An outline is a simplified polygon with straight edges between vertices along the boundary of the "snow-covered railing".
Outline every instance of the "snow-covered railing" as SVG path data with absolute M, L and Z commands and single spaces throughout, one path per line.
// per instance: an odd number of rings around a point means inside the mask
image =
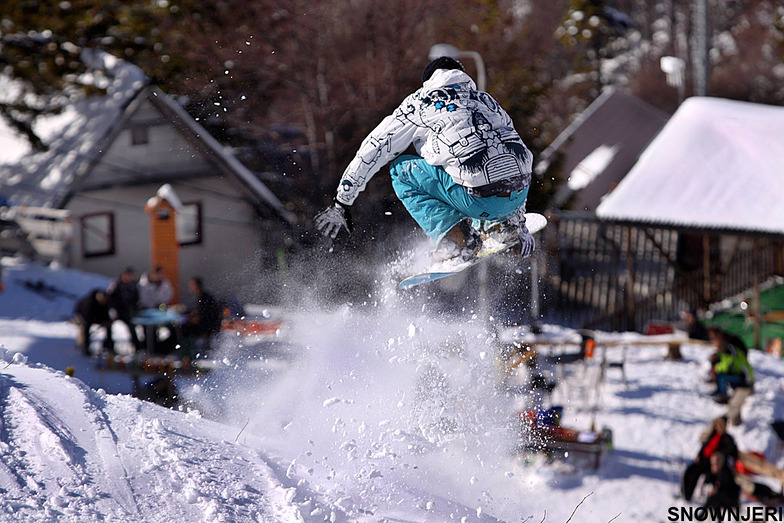
M 62 262 L 67 262 L 67 251 L 73 237 L 73 225 L 69 211 L 65 210 L 39 207 L 13 206 L 2 209 L 3 218 L 16 221 L 21 229 L 25 232 L 28 240 L 40 258 Z

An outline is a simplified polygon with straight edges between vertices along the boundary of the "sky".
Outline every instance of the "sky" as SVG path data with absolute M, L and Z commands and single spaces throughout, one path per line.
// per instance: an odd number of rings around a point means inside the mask
M 202 379 L 177 379 L 185 404 L 171 410 L 130 397 L 131 379 L 119 372 L 100 371 L 74 348 L 75 326 L 68 321 L 75 296 L 109 283 L 105 277 L 3 258 L 5 290 L 0 295 L 0 402 L 0 494 L 0 520 L 11 521 L 446 521 L 620 521 L 651 522 L 672 521 L 670 510 L 693 507 L 676 498 L 680 473 L 699 448 L 698 435 L 725 408 L 709 399 L 710 386 L 704 383 L 710 348 L 684 344 L 682 361 L 667 361 L 665 345 L 614 346 L 584 362 L 541 367 L 545 377 L 559 382 L 550 397 L 522 392 L 531 377 L 527 372 L 504 373 L 491 334 L 474 318 L 448 318 L 423 314 L 395 292 L 381 292 L 374 305 L 362 308 L 343 306 L 329 310 L 311 305 L 276 311 L 285 323 L 274 345 L 252 338 L 229 336 L 212 358 L 214 370 Z M 519 452 L 519 410 L 562 405 L 562 425 L 590 436 L 590 427 L 612 431 L 613 444 L 595 470 L 590 460 L 577 454 L 550 462 L 543 454 Z M 756 392 L 745 403 L 742 426 L 729 428 L 742 450 L 763 452 L 773 462 L 781 461 L 781 445 L 768 423 L 784 416 L 784 362 L 756 351 L 750 357 L 757 373 Z M 544 335 L 562 341 L 575 340 L 573 331 L 546 324 Z M 640 342 L 636 333 L 598 333 L 598 340 Z M 624 363 L 626 386 L 617 367 L 601 372 L 603 359 Z M 574 353 L 574 347 L 565 345 L 541 356 Z M 75 366 L 74 378 L 64 374 L 66 366 Z M 512 330 L 503 337 L 531 335 Z

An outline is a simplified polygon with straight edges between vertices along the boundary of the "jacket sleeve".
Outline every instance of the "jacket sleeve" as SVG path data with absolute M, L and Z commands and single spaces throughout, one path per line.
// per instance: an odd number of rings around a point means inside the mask
M 413 106 L 408 97 L 393 114 L 386 117 L 363 141 L 357 153 L 344 172 L 337 190 L 336 201 L 349 206 L 365 188 L 367 183 L 382 167 L 401 153 L 411 144 L 414 139 L 417 127 L 407 116 L 409 112 L 405 109 Z
M 734 360 L 733 356 L 731 354 L 723 353 L 719 355 L 719 361 L 715 364 L 714 369 L 715 373 L 720 374 L 725 374 L 730 373 Z

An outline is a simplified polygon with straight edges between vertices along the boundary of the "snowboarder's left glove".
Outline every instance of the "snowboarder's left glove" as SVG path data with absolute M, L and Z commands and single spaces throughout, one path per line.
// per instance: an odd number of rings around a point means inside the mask
M 316 215 L 315 220 L 316 228 L 326 236 L 335 239 L 342 228 L 345 228 L 348 233 L 351 233 L 352 225 L 350 207 L 339 202 L 335 201 L 333 205 Z
M 533 236 L 529 231 L 524 223 L 519 226 L 518 230 L 518 234 L 521 242 L 521 256 L 524 258 L 528 257 L 534 252 L 535 248 L 535 240 Z
M 535 251 L 535 239 L 526 226 L 525 207 L 524 204 L 514 212 L 508 219 L 509 223 L 516 228 L 521 244 L 521 256 L 524 258 L 528 257 Z

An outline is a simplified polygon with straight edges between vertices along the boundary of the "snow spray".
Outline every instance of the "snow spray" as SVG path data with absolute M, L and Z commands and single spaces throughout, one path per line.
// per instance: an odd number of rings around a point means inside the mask
M 250 347 L 225 347 L 216 355 L 220 365 L 198 392 L 216 416 L 263 440 L 265 449 L 273 449 L 291 479 L 311 483 L 344 500 L 347 514 L 384 514 L 401 504 L 412 504 L 428 512 L 437 503 L 471 508 L 472 519 L 495 512 L 520 495 L 520 485 L 514 482 L 512 468 L 516 437 L 511 400 L 501 388 L 501 366 L 496 356 L 495 339 L 483 320 L 468 312 L 464 317 L 449 317 L 427 312 L 427 303 L 397 293 L 395 279 L 391 277 L 359 305 L 342 305 L 327 311 L 323 304 L 300 304 L 284 313 L 286 349 L 271 357 L 268 350 L 249 357 Z

